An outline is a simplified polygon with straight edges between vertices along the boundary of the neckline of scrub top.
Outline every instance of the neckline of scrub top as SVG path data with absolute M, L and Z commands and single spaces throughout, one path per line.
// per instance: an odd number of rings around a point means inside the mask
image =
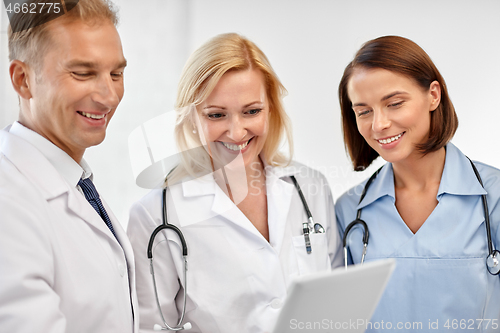
M 455 146 L 451 142 L 446 145 L 446 150 L 445 163 L 437 195 L 438 202 L 444 193 L 456 195 L 482 195 L 487 193 L 478 181 L 473 170 L 468 158 Z M 394 173 L 392 163 L 386 163 L 372 183 L 363 200 L 357 205 L 356 209 L 362 209 L 385 195 L 389 195 L 395 203 Z M 363 185 L 366 184 L 366 180 Z

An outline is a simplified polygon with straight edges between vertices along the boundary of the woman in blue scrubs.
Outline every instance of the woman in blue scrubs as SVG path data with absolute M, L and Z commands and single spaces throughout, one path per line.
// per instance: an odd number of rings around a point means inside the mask
M 396 258 L 397 265 L 373 317 L 367 325 L 367 332 L 394 330 L 411 332 L 422 331 L 500 332 L 500 277 L 487 272 L 486 258 L 489 254 L 487 232 L 481 195 L 485 194 L 488 202 L 493 246 L 499 249 L 500 195 L 500 170 L 479 162 L 474 162 L 484 185 L 480 184 L 469 159 L 450 142 L 458 126 L 458 120 L 444 80 L 427 54 L 415 43 L 405 38 L 394 36 L 385 36 L 367 42 L 357 53 L 354 59 L 346 68 L 339 87 L 344 140 L 355 170 L 364 170 L 380 155 L 386 162 L 370 185 L 364 198 L 360 200 L 366 181 L 348 191 L 339 198 L 335 208 L 341 232 L 355 219 L 358 209 L 369 230 L 369 242 L 365 261 L 371 261 L 386 258 Z M 349 262 L 359 264 L 363 250 L 363 227 L 359 224 L 348 233 Z

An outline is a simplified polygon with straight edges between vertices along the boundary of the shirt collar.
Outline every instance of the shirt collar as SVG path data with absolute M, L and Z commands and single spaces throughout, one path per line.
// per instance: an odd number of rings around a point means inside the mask
M 482 195 L 487 193 L 481 185 L 476 177 L 469 160 L 458 148 L 451 143 L 446 144 L 446 152 L 445 163 L 437 196 L 438 200 L 443 194 L 464 195 Z M 393 168 L 391 163 L 387 163 L 383 167 L 378 175 L 373 181 L 365 197 L 357 207 L 359 209 L 364 207 L 384 196 L 390 196 L 395 203 L 394 176 Z
M 365 196 L 362 201 L 358 204 L 357 209 L 360 209 L 370 204 L 380 198 L 384 196 L 390 196 L 395 203 L 394 175 L 392 164 L 387 162 L 382 168 L 369 187 Z M 367 179 L 363 184 L 363 190 L 366 185 Z
M 79 164 L 68 155 L 67 153 L 39 134 L 29 129 L 16 121 L 14 122 L 9 131 L 12 134 L 28 142 L 40 151 L 69 184 L 76 186 L 80 178 L 90 178 L 92 181 L 92 172 L 89 166 L 83 158 Z
M 457 195 L 482 195 L 487 193 L 478 180 L 474 172 L 469 159 L 455 146 L 451 143 L 448 143 L 446 147 L 446 159 L 444 168 L 438 193 L 439 196 L 445 193 Z

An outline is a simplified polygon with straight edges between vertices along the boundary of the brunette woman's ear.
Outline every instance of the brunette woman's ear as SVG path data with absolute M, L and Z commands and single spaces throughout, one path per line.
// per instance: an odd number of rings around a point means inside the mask
M 430 101 L 430 111 L 435 111 L 438 107 L 440 103 L 441 97 L 441 87 L 439 82 L 437 81 L 433 81 L 430 85 L 429 89 Z

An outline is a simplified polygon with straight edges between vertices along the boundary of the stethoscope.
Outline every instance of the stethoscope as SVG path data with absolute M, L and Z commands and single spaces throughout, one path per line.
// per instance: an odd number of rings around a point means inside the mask
M 492 241 L 490 221 L 486 195 L 481 195 L 483 206 L 488 247 L 489 253 L 486 259 L 486 265 L 489 273 L 493 275 L 498 275 L 500 272 L 500 262 L 499 257 L 500 251 L 494 249 Z M 356 219 L 346 227 L 343 238 L 344 257 L 345 266 L 347 270 L 347 237 L 351 229 L 358 224 L 362 225 L 364 229 L 363 240 L 363 250 L 360 264 L 363 264 L 366 254 L 369 237 L 369 233 L 367 223 L 361 219 L 361 214 L 362 208 L 358 208 Z M 359 205 L 365 196 L 369 187 L 381 170 L 383 168 L 380 168 L 371 176 L 365 185 L 358 204 Z M 478 171 L 473 162 L 469 159 L 474 172 L 480 184 L 484 188 L 483 183 Z
M 168 223 L 166 197 L 168 186 L 162 189 L 162 224 L 157 227 L 153 232 L 150 237 L 147 250 L 147 255 L 150 262 L 150 272 L 152 277 L 156 301 L 159 312 L 164 325 L 154 324 L 154 330 L 158 331 L 163 330 L 173 330 L 171 331 L 188 330 L 193 326 L 188 322 L 182 325 L 186 311 L 187 277 L 187 258 L 188 252 L 187 245 L 182 232 L 179 228 L 174 225 Z M 169 229 L 176 233 L 181 242 L 184 267 L 184 274 L 183 281 L 184 285 L 182 314 L 177 324 L 173 327 L 169 326 L 164 317 L 161 307 L 158 295 L 153 262 L 153 252 L 152 250 L 154 241 L 159 232 L 165 229 Z M 312 248 L 310 240 L 310 233 L 324 233 L 325 231 L 322 225 L 314 222 L 312 214 L 300 187 L 295 177 L 292 174 L 290 177 L 298 192 L 308 218 L 307 222 L 303 222 L 302 226 L 306 250 L 309 255 L 312 251 Z

